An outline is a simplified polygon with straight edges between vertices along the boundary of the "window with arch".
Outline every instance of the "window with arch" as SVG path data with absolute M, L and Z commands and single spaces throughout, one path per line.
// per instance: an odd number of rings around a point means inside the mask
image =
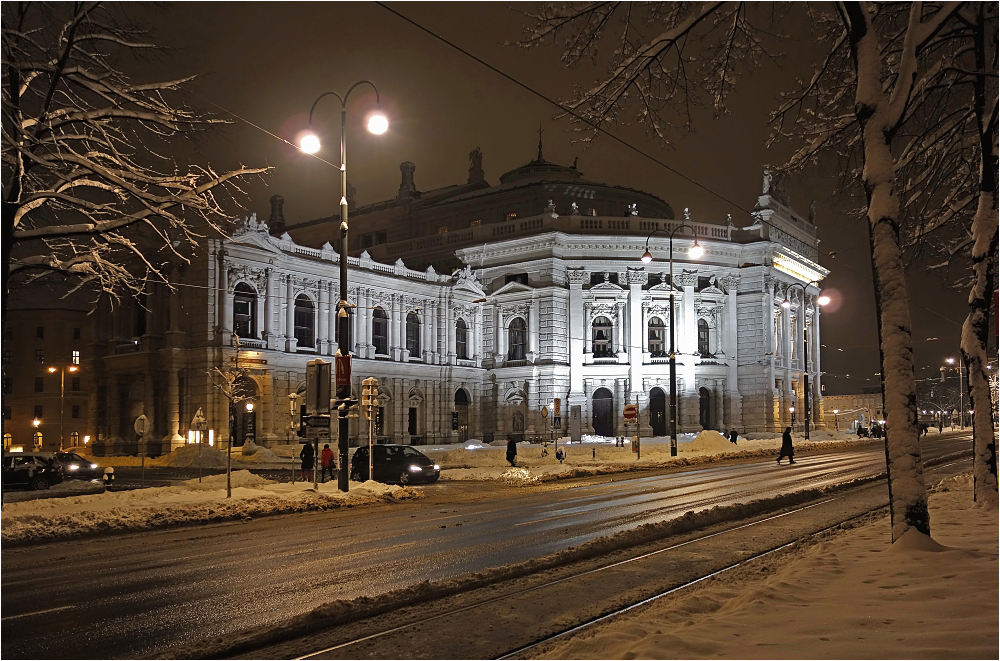
M 665 326 L 663 321 L 657 317 L 651 317 L 648 323 L 648 350 L 652 357 L 661 357 L 666 355 L 665 344 Z
M 612 338 L 612 325 L 610 319 L 604 316 L 600 316 L 594 319 L 592 327 L 593 353 L 595 358 L 609 357 L 613 355 L 611 342 Z
M 419 357 L 420 351 L 420 322 L 418 316 L 413 312 L 409 312 L 406 317 L 406 348 L 409 353 L 410 357 Z
M 467 340 L 467 327 L 466 323 L 463 319 L 459 319 L 456 323 L 456 354 L 458 359 L 468 359 Z
M 300 294 L 295 300 L 294 307 L 294 336 L 297 341 L 297 346 L 311 348 L 315 347 L 315 335 L 314 331 L 315 317 L 315 307 L 313 302 L 304 294 Z
M 508 327 L 508 360 L 526 360 L 527 331 L 526 324 L 523 318 L 518 317 L 512 320 Z
M 33 434 L 33 442 L 34 446 L 39 447 L 43 446 L 43 435 L 41 431 L 35 431 Z
M 241 282 L 237 284 L 234 290 L 233 309 L 233 331 L 240 337 L 256 337 L 256 311 L 257 295 L 255 290 L 246 283 Z
M 710 351 L 710 334 L 708 322 L 704 319 L 699 319 L 697 324 L 698 334 L 698 352 L 703 357 L 709 357 L 712 355 Z
M 373 311 L 372 322 L 372 340 L 375 347 L 375 354 L 388 355 L 388 317 L 386 312 L 381 308 L 376 307 Z
M 13 442 L 13 438 L 11 433 L 3 433 L 3 446 L 5 449 L 10 447 Z
M 75 447 L 79 445 L 80 435 L 78 431 L 72 431 L 70 435 L 70 439 L 71 447 Z

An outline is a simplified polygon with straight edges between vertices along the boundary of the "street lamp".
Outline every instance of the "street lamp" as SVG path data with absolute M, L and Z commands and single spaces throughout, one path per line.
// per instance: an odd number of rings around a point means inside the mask
M 60 372 L 60 449 L 65 448 L 64 437 L 64 406 L 65 384 L 65 374 L 67 370 L 72 373 L 78 372 L 79 366 L 74 364 L 66 366 L 50 366 L 47 368 L 50 373 Z
M 674 234 L 682 228 L 688 228 L 695 236 L 694 244 L 689 248 L 688 254 L 691 259 L 698 259 L 703 255 L 704 251 L 697 241 L 697 233 L 694 227 L 682 222 L 669 232 L 663 229 L 654 229 L 647 237 L 644 252 L 640 260 L 648 265 L 653 259 L 649 249 L 649 243 L 654 234 L 661 232 L 669 235 L 668 249 L 669 254 L 670 302 L 669 316 L 670 332 L 669 365 L 670 393 L 670 419 L 671 433 L 670 452 L 671 456 L 677 456 L 677 403 L 676 380 L 675 341 L 675 319 L 673 267 L 673 249 L 672 245 Z
M 346 149 L 346 103 L 352 91 L 360 85 L 370 85 L 375 92 L 377 106 L 380 102 L 378 91 L 372 82 L 363 79 L 351 86 L 345 95 L 332 91 L 321 94 L 314 102 L 310 110 L 309 119 L 310 127 L 315 109 L 320 100 L 328 96 L 335 96 L 341 103 L 340 164 L 340 248 L 339 253 L 340 275 L 340 300 L 338 304 L 338 356 L 350 356 L 350 350 L 347 340 L 349 331 L 348 294 L 347 282 L 348 240 L 348 203 L 346 198 L 347 182 Z M 349 433 L 346 403 L 339 406 L 339 447 L 340 465 L 344 467 L 348 466 L 348 439 Z M 379 111 L 370 116 L 367 125 L 370 132 L 381 135 L 388 129 L 388 120 Z M 307 133 L 300 141 L 301 148 L 308 153 L 316 153 L 320 148 L 320 140 L 314 133 Z M 348 491 L 348 470 L 341 470 L 338 475 L 338 489 L 343 492 Z
M 835 408 L 833 412 L 835 416 L 835 430 L 839 432 L 839 409 Z
M 961 413 L 960 423 L 963 430 L 965 426 L 964 391 L 962 387 L 963 379 L 963 365 L 962 361 L 956 361 L 956 359 L 952 357 L 947 357 L 946 361 L 949 365 L 953 365 L 957 363 L 957 367 L 952 369 L 957 369 L 959 376 L 959 383 L 960 405 L 959 409 Z M 942 375 L 942 382 L 943 380 L 943 373 L 946 368 L 941 367 Z
M 802 371 L 803 379 L 803 399 L 805 407 L 805 415 L 804 419 L 805 433 L 805 440 L 809 440 L 809 433 L 811 414 L 811 403 L 809 390 L 808 361 L 808 338 L 805 332 L 804 303 L 806 288 L 810 285 L 819 285 L 818 281 L 810 281 L 804 285 L 800 283 L 793 283 L 789 286 L 781 306 L 787 309 L 791 307 L 791 303 L 788 298 L 788 292 L 794 287 L 802 288 L 803 298 L 803 367 Z M 830 297 L 822 294 L 816 298 L 816 303 L 821 306 L 827 305 L 830 301 Z M 792 423 L 794 427 L 794 415 Z

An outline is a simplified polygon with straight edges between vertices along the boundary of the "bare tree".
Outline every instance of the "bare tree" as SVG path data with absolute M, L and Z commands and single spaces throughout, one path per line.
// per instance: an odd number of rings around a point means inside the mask
M 798 26 L 812 25 L 817 35 L 815 73 L 777 107 L 772 117 L 777 138 L 791 138 L 801 146 L 785 168 L 796 171 L 832 152 L 856 163 L 855 176 L 865 195 L 879 325 L 883 393 L 887 420 L 886 449 L 893 540 L 912 527 L 929 535 L 930 529 L 918 436 L 911 326 L 899 229 L 907 200 L 900 197 L 905 189 L 895 174 L 900 155 L 914 159 L 920 143 L 910 144 L 908 130 L 930 117 L 942 132 L 959 118 L 938 117 L 928 100 L 941 101 L 933 93 L 944 61 L 940 54 L 956 49 L 954 35 L 962 3 L 886 3 L 838 2 L 810 6 Z M 742 67 L 753 67 L 772 54 L 764 42 L 786 17 L 789 5 L 775 5 L 773 11 L 755 10 L 743 3 L 655 3 L 643 4 L 572 3 L 546 5 L 530 14 L 523 47 L 552 40 L 562 46 L 564 65 L 575 66 L 587 57 L 595 59 L 612 40 L 608 72 L 594 87 L 582 91 L 564 106 L 592 127 L 621 121 L 624 108 L 636 108 L 635 118 L 666 142 L 664 127 L 673 124 L 690 129 L 690 105 L 709 102 L 720 113 Z M 621 21 L 614 23 L 611 16 L 620 9 Z
M 199 131 L 228 121 L 185 106 L 180 95 L 189 78 L 152 82 L 132 80 L 122 69 L 155 50 L 144 29 L 125 20 L 122 4 L 106 6 L 97 2 L 38 3 L 8 2 L 2 7 L 2 120 L 4 293 L 8 292 L 13 276 L 35 277 L 55 273 L 66 277 L 72 290 L 87 287 L 116 295 L 122 291 L 141 291 L 147 278 L 166 281 L 160 267 L 170 257 L 184 259 L 179 248 L 194 246 L 205 232 L 221 231 L 232 215 L 226 208 L 241 178 L 265 172 L 267 168 L 245 168 L 219 172 L 206 165 L 185 165 L 174 155 Z

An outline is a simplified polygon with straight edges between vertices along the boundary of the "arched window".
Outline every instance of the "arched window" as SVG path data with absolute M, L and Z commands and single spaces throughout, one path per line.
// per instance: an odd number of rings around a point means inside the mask
M 3 433 L 3 447 L 8 450 L 12 444 L 12 433 Z
M 592 326 L 593 354 L 595 358 L 609 357 L 613 355 L 611 346 L 612 330 L 611 322 L 607 317 L 601 316 L 595 319 Z
M 508 356 L 508 360 L 526 360 L 526 354 L 527 334 L 525 320 L 519 317 L 512 320 L 508 327 L 508 339 L 509 343 Z
M 72 431 L 70 435 L 70 446 L 75 447 L 79 445 L 80 435 L 78 431 Z
M 698 352 L 703 357 L 709 357 L 713 354 L 710 353 L 709 338 L 710 336 L 708 322 L 704 319 L 699 319 L 697 324 L 698 332 Z
M 35 431 L 33 434 L 33 443 L 36 448 L 41 448 L 43 444 L 43 435 L 41 431 Z
M 648 350 L 652 357 L 661 357 L 666 355 L 665 346 L 665 326 L 662 320 L 657 317 L 651 317 L 648 323 Z
M 245 283 L 241 282 L 235 286 L 233 305 L 233 330 L 239 337 L 256 338 L 256 321 L 257 295 L 254 289 Z
M 372 340 L 375 347 L 375 354 L 388 355 L 388 317 L 385 311 L 381 308 L 375 308 L 373 311 L 372 324 Z
M 467 344 L 467 325 L 463 319 L 459 319 L 456 324 L 456 353 L 458 359 L 468 359 Z
M 300 294 L 296 299 L 294 305 L 294 336 L 298 342 L 296 346 L 312 348 L 315 346 L 314 337 L 315 308 L 313 302 L 304 294 Z
M 420 323 L 419 319 L 415 313 L 409 312 L 406 318 L 406 348 L 409 353 L 410 357 L 419 357 L 420 351 Z

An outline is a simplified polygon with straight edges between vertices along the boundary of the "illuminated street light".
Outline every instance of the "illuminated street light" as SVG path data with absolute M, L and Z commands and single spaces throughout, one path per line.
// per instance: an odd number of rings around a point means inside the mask
M 804 423 L 805 439 L 809 440 L 811 413 L 812 408 L 810 399 L 808 369 L 809 369 L 808 356 L 808 340 L 805 331 L 805 324 L 803 321 L 803 359 L 802 363 L 803 387 L 803 396 L 805 407 L 805 416 Z M 793 287 L 801 287 L 803 294 L 803 301 L 806 293 L 806 288 L 811 285 L 819 285 L 818 281 L 811 281 L 803 285 L 800 283 L 792 283 L 786 291 L 784 300 L 781 302 L 781 306 L 786 309 L 791 308 L 791 303 L 787 295 Z M 818 305 L 823 306 L 830 302 L 830 297 L 822 294 L 815 299 Z M 792 420 L 794 426 L 794 414 Z
M 688 255 L 691 259 L 698 259 L 705 253 L 697 240 L 697 231 L 691 226 L 685 223 L 681 223 L 668 232 L 664 229 L 654 229 L 647 237 L 644 252 L 640 259 L 643 263 L 648 264 L 653 260 L 649 247 L 650 239 L 658 232 L 668 234 L 669 240 L 668 248 L 669 256 L 670 299 L 669 310 L 670 334 L 669 367 L 670 409 L 670 426 L 671 430 L 670 455 L 677 456 L 677 409 L 675 343 L 675 316 L 673 268 L 673 249 L 672 245 L 674 234 L 682 228 L 688 228 L 695 236 L 694 244 L 689 248 Z
M 254 408 L 254 404 L 252 401 L 248 401 L 245 405 L 245 408 L 248 413 L 253 412 Z
M 60 372 L 60 449 L 65 448 L 64 427 L 64 408 L 65 386 L 65 376 L 66 370 L 73 374 L 79 370 L 79 366 L 75 364 L 60 366 L 49 366 L 46 370 L 50 373 Z

